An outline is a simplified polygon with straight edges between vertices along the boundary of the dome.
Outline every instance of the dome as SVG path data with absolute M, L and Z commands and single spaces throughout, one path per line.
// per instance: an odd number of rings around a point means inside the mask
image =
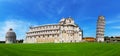
M 7 37 L 10 38 L 8 37 L 12 38 L 16 38 L 16 36 L 15 32 L 12 32 L 14 31 L 10 28 L 8 32 L 6 33 L 6 37 Z
M 70 17 L 66 18 L 62 18 L 59 23 L 61 25 L 75 25 L 74 22 L 74 20 Z
M 15 43 L 16 41 L 16 35 L 12 28 L 10 28 L 8 32 L 6 34 L 6 43 Z
M 65 18 L 62 18 L 59 23 L 62 24 L 64 24 Z
M 65 21 L 65 18 L 63 18 L 59 21 L 61 22 Z
M 67 24 L 74 24 L 74 20 L 70 17 L 66 19 L 65 22 Z

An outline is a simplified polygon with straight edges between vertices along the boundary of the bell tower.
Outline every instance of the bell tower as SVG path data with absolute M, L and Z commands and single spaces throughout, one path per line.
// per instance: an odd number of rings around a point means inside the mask
M 104 33 L 105 29 L 104 31 L 105 27 L 105 17 L 103 16 L 99 16 L 97 22 L 97 27 L 96 34 L 96 38 L 97 42 L 104 42 Z

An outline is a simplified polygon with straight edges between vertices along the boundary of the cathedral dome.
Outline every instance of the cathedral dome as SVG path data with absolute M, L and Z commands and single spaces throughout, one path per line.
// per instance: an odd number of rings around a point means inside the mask
M 8 32 L 6 34 L 6 43 L 15 43 L 16 41 L 16 35 L 12 28 L 10 28 Z
M 65 18 L 63 18 L 59 21 L 61 22 L 65 21 Z
M 74 24 L 74 20 L 70 17 L 66 19 L 65 22 L 67 24 Z
M 62 18 L 59 23 L 61 24 L 59 25 L 75 25 L 74 22 L 74 20 L 70 17 L 66 18 Z
M 6 37 L 11 38 L 16 38 L 16 36 L 15 31 L 14 33 L 11 27 L 7 33 L 6 32 Z
M 65 18 L 62 18 L 59 23 L 62 24 L 64 24 L 65 20 Z

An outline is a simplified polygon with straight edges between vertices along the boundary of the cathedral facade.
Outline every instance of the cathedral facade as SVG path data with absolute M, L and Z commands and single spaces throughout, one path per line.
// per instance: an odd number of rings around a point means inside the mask
M 66 18 L 62 18 L 58 24 L 51 24 L 39 26 L 30 27 L 28 33 L 27 31 L 26 36 L 25 43 L 62 43 L 77 42 L 81 42 L 82 40 L 83 35 L 83 31 L 79 28 L 79 26 L 75 24 L 73 19 L 70 17 Z

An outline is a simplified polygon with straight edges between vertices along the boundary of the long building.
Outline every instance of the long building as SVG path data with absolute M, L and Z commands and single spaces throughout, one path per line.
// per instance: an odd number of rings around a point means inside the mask
M 120 42 L 120 36 L 114 36 L 108 37 L 110 36 L 105 36 L 105 42 Z
M 75 24 L 73 19 L 70 17 L 66 18 L 62 18 L 58 24 L 53 24 L 38 26 L 30 27 L 29 31 L 26 33 L 26 36 L 25 43 L 62 43 L 77 42 L 81 42 L 82 41 L 83 33 L 81 32 L 83 32 L 78 25 Z

